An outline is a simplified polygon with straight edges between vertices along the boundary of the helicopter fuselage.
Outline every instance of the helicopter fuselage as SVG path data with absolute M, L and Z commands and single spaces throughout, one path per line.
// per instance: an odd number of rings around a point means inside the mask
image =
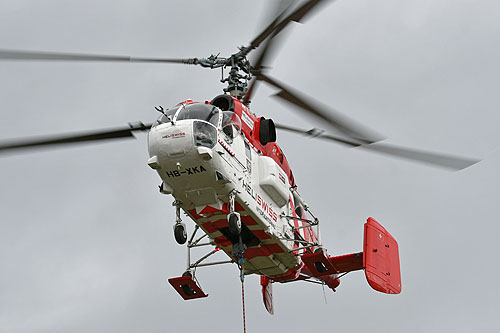
M 241 236 L 246 248 L 243 255 L 245 274 L 260 274 L 282 282 L 298 279 L 304 266 L 299 255 L 304 251 L 315 251 L 314 247 L 307 248 L 304 244 L 317 243 L 317 237 L 312 228 L 299 219 L 305 218 L 304 205 L 297 192 L 289 166 L 280 148 L 273 142 L 265 142 L 264 146 L 254 135 L 265 137 L 262 132 L 266 127 L 259 127 L 260 121 L 239 101 L 229 96 L 236 107 L 227 108 L 219 101 L 222 110 L 213 103 L 196 103 L 189 100 L 166 111 L 157 124 L 153 125 L 149 134 L 149 165 L 157 171 L 162 180 L 161 192 L 173 195 L 175 201 L 209 237 L 213 245 L 221 249 L 236 262 L 232 246 L 240 241 L 229 229 L 227 217 L 231 210 L 230 199 L 234 194 L 234 210 L 240 214 L 242 227 Z

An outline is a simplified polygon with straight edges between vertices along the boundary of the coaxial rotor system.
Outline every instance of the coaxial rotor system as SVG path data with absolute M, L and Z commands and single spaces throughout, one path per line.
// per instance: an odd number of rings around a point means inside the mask
M 149 58 L 125 56 L 90 54 L 31 51 L 0 49 L 0 60 L 9 61 L 49 61 L 157 63 L 195 65 L 211 69 L 229 69 L 228 75 L 221 80 L 226 86 L 223 91 L 238 99 L 248 107 L 260 81 L 278 90 L 276 97 L 294 106 L 296 110 L 313 117 L 325 124 L 325 131 L 316 129 L 309 130 L 301 129 L 281 124 L 276 124 L 276 129 L 297 133 L 375 152 L 385 154 L 452 169 L 459 170 L 479 162 L 480 160 L 412 149 L 379 143 L 385 137 L 331 108 L 323 105 L 270 76 L 266 71 L 268 58 L 275 43 L 275 37 L 292 22 L 301 22 L 313 11 L 334 0 L 307 0 L 297 7 L 293 7 L 290 1 L 282 1 L 272 20 L 248 45 L 239 47 L 238 51 L 226 57 L 215 55 L 199 58 Z M 28 148 L 37 148 L 133 137 L 134 132 L 147 131 L 152 124 L 137 123 L 120 128 L 39 138 L 10 140 L 0 143 L 0 154 Z M 258 53 L 253 61 L 248 60 L 248 55 L 254 51 Z M 335 131 L 338 135 L 327 134 L 329 130 Z

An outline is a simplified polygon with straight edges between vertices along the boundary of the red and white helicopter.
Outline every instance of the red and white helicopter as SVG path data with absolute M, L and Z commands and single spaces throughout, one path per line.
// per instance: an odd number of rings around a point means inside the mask
M 152 124 L 135 123 L 123 128 L 52 137 L 9 141 L 0 144 L 0 154 L 23 149 L 132 137 L 134 132 L 148 131 L 149 166 L 161 177 L 160 192 L 173 196 L 176 213 L 174 236 L 179 244 L 187 244 L 188 252 L 187 266 L 182 276 L 170 279 L 170 283 L 185 300 L 207 297 L 196 281 L 194 273 L 198 267 L 231 263 L 237 264 L 241 272 L 242 283 L 245 275 L 256 274 L 261 276 L 262 294 L 266 309 L 273 314 L 272 283 L 302 280 L 314 281 L 327 286 L 334 290 L 339 286 L 341 276 L 351 271 L 364 270 L 369 284 L 375 290 L 389 294 L 401 293 L 398 245 L 395 239 L 373 218 L 368 218 L 364 230 L 364 245 L 361 252 L 331 257 L 321 239 L 319 220 L 300 196 L 291 168 L 281 148 L 276 142 L 276 129 L 298 133 L 343 144 L 458 170 L 474 164 L 477 160 L 420 151 L 379 143 L 381 136 L 332 110 L 326 110 L 315 102 L 268 75 L 265 64 L 275 37 L 292 21 L 299 22 L 314 9 L 328 2 L 328 0 L 307 0 L 296 8 L 287 7 L 276 15 L 274 20 L 249 44 L 228 57 L 211 56 L 207 58 L 165 59 L 118 56 L 0 50 L 0 60 L 147 62 L 191 64 L 213 69 L 229 69 L 229 74 L 221 81 L 228 83 L 223 94 L 203 103 L 187 100 L 168 108 L 156 107 L 161 116 Z M 305 130 L 275 123 L 270 119 L 257 116 L 248 108 L 258 82 L 264 82 L 279 90 L 278 97 L 294 105 L 311 117 L 316 117 L 338 135 L 330 135 L 317 129 Z M 191 260 L 190 249 L 203 246 L 212 248 L 206 255 L 195 261 Z M 181 210 L 195 222 L 194 232 L 188 238 L 185 225 L 181 218 Z M 207 258 L 221 250 L 229 257 L 226 261 L 207 262 Z M 255 50 L 260 52 L 252 62 L 246 57 Z

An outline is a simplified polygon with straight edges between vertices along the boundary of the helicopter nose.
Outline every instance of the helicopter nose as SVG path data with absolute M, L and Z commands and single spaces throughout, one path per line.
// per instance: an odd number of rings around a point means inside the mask
M 149 153 L 150 157 L 157 156 L 157 158 L 161 160 L 167 158 L 179 157 L 187 154 L 194 149 L 194 144 L 192 132 L 192 124 L 178 124 L 174 125 L 168 124 L 163 124 L 152 128 L 149 133 L 148 142 Z

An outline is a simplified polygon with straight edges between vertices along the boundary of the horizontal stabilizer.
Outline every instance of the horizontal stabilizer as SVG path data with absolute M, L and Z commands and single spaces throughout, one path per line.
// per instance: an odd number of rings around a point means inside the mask
M 363 253 L 356 253 L 332 257 L 326 257 L 324 252 L 317 252 L 312 254 L 305 254 L 301 257 L 304 263 L 314 277 L 318 277 L 326 275 L 330 275 L 354 271 L 363 269 Z
M 354 253 L 350 254 L 332 257 L 329 258 L 330 263 L 337 268 L 337 273 L 351 272 L 352 271 L 360 270 L 364 268 L 363 263 L 363 253 Z

